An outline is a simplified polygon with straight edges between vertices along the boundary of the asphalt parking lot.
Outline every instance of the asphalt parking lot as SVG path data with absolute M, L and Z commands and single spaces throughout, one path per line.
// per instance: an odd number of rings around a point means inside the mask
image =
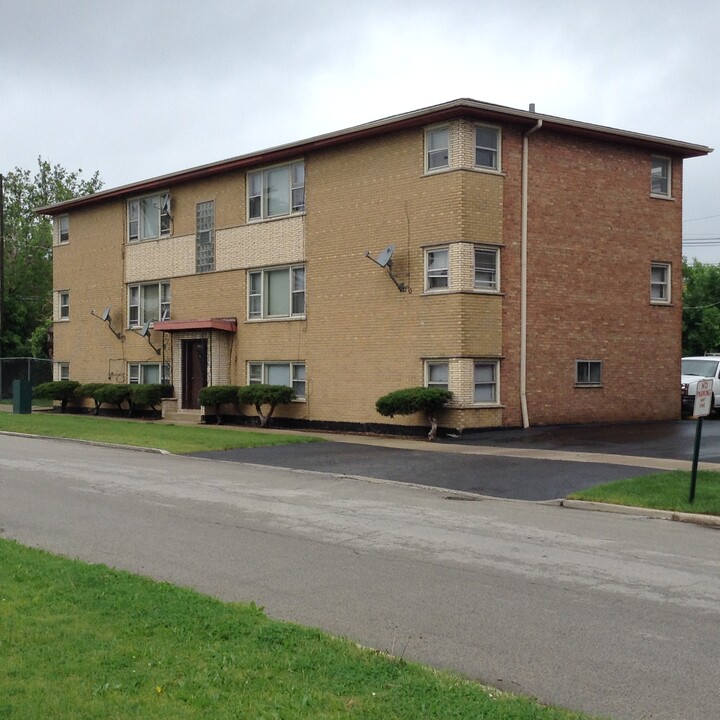
M 551 427 L 489 431 L 439 440 L 430 453 L 422 440 L 406 442 L 404 448 L 390 448 L 376 445 L 373 438 L 355 438 L 353 442 L 337 441 L 229 451 L 200 453 L 196 456 L 224 460 L 413 483 L 503 498 L 540 501 L 562 498 L 571 492 L 614 480 L 650 474 L 658 470 L 637 464 L 636 458 L 656 458 L 692 461 L 697 422 L 693 420 L 680 420 L 671 422 Z M 591 462 L 554 459 L 552 451 L 547 458 L 464 454 L 461 449 L 468 446 L 510 451 L 514 449 L 556 451 L 559 457 L 568 458 L 567 453 L 594 453 L 628 456 L 628 465 L 611 462 Z M 720 420 L 708 419 L 703 422 L 700 458 L 703 462 L 720 462 Z

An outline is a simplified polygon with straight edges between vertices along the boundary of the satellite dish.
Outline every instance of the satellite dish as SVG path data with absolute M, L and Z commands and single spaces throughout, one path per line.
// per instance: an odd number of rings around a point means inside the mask
M 390 265 L 395 248 L 394 244 L 390 244 L 386 249 L 381 252 L 376 261 L 379 266 L 384 267 Z
M 150 329 L 150 322 L 148 321 L 149 322 L 145 322 L 140 333 L 141 338 L 142 337 L 147 337 L 148 334 Z
M 111 306 L 107 306 L 103 311 L 101 315 L 101 319 L 104 321 L 108 321 L 108 320 L 110 316 Z

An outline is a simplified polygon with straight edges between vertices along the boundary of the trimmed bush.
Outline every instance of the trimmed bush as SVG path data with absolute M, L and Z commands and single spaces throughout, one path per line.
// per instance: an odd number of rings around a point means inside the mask
M 277 405 L 290 403 L 295 396 L 292 387 L 280 385 L 252 384 L 245 386 L 239 387 L 237 391 L 237 398 L 240 404 L 252 405 L 255 407 L 261 427 L 267 427 Z M 263 412 L 263 406 L 270 406 L 267 412 Z
M 81 384 L 76 381 L 65 380 L 61 381 L 54 381 L 40 384 L 35 387 L 33 391 L 34 397 L 38 398 L 56 400 L 61 402 L 61 412 L 65 412 L 69 401 L 76 399 L 75 391 Z
M 75 395 L 80 398 L 88 398 L 93 400 L 95 407 L 94 414 L 99 415 L 100 402 L 95 399 L 95 392 L 107 383 L 85 383 L 76 388 Z
M 437 433 L 437 413 L 446 403 L 452 399 L 452 392 L 440 388 L 424 387 L 416 387 L 394 391 L 376 400 L 376 409 L 381 415 L 392 417 L 396 415 L 409 415 L 419 412 L 424 412 L 431 427 L 428 437 L 430 441 L 435 440 Z
M 123 403 L 128 403 L 128 412 L 132 411 L 131 398 L 131 386 L 127 384 L 104 384 L 97 388 L 93 394 L 93 398 L 98 404 L 98 408 L 102 404 L 107 404 L 116 405 L 121 411 L 123 408 Z
M 214 407 L 218 425 L 222 423 L 222 418 L 220 414 L 220 406 L 223 404 L 234 404 L 238 403 L 238 393 L 239 387 L 232 385 L 216 385 L 214 386 L 207 386 L 201 389 L 199 395 L 199 400 L 201 405 L 209 407 Z
M 130 396 L 131 412 L 135 407 L 142 406 L 149 407 L 156 411 L 163 397 L 171 397 L 173 393 L 173 387 L 169 385 L 155 384 L 130 384 Z

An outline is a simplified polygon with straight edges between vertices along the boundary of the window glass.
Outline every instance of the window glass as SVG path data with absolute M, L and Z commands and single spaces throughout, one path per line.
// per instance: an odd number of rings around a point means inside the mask
M 499 133 L 497 128 L 486 127 L 478 126 L 476 130 L 475 164 L 479 167 L 483 167 L 493 169 L 498 169 L 498 155 Z
M 142 286 L 143 302 L 142 323 L 149 322 L 153 322 L 159 319 L 159 301 L 160 293 L 158 284 L 146 285 Z
M 475 269 L 474 284 L 475 288 L 482 289 L 494 290 L 498 288 L 497 277 L 497 268 L 498 254 L 497 250 L 489 249 L 475 248 Z
M 58 222 L 59 228 L 59 243 L 67 243 L 69 240 L 69 219 L 68 215 L 61 215 Z
M 277 385 L 290 386 L 290 368 L 289 364 L 266 364 L 266 376 L 268 384 Z
M 431 170 L 439 168 L 448 167 L 449 163 L 449 132 L 448 128 L 441 128 L 427 131 L 426 135 L 427 153 L 427 169 Z
M 651 174 L 651 193 L 661 195 L 669 195 L 670 191 L 670 162 L 669 158 L 657 157 L 652 157 Z
M 426 255 L 427 259 L 427 290 L 448 288 L 448 248 L 443 249 L 428 250 Z
M 496 363 L 475 363 L 474 368 L 474 400 L 478 403 L 483 403 L 496 402 L 497 393 L 496 392 Z
M 651 300 L 657 302 L 669 302 L 670 298 L 669 287 L 669 266 L 664 264 L 655 264 L 651 266 Z
M 160 217 L 158 203 L 158 198 L 153 197 L 145 198 L 140 201 L 140 206 L 142 221 L 142 238 L 150 238 L 159 237 L 160 233 Z
M 306 388 L 305 364 L 294 364 L 292 368 L 293 374 L 293 380 L 292 387 L 297 398 L 304 398 L 306 393 L 305 386 Z
M 247 182 L 248 204 L 248 220 L 276 217 L 304 211 L 305 207 L 305 183 L 304 160 L 290 164 L 273 167 L 263 170 L 249 173 Z
M 266 314 L 269 316 L 286 316 L 290 314 L 290 302 L 289 269 L 283 269 L 265 271 L 266 293 Z
M 602 381 L 602 361 L 576 361 L 576 383 L 579 385 L 599 385 Z
M 448 389 L 449 383 L 449 364 L 446 362 L 429 362 L 427 365 L 427 387 L 439 387 L 443 389 Z

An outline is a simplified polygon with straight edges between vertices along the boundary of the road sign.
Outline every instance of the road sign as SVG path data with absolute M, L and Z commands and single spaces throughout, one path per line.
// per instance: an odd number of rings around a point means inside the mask
M 696 418 L 710 415 L 713 390 L 713 379 L 704 379 L 698 381 L 696 391 L 693 414 Z

